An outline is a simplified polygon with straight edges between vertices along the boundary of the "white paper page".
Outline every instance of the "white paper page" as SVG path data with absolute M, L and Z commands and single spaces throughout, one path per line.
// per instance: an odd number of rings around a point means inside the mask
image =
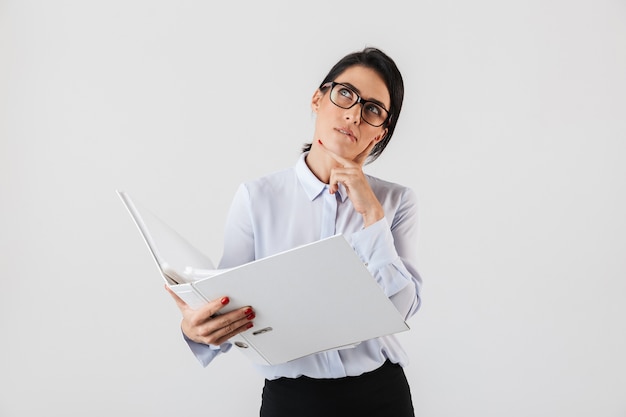
M 196 268 L 206 271 L 215 270 L 214 264 L 209 257 L 202 253 L 172 228 L 153 213 L 130 198 L 129 194 L 122 191 L 117 191 L 119 195 L 132 217 L 159 268 L 166 279 L 168 278 L 176 282 L 167 282 L 171 284 L 193 282 L 196 278 L 192 275 L 188 275 L 188 268 Z

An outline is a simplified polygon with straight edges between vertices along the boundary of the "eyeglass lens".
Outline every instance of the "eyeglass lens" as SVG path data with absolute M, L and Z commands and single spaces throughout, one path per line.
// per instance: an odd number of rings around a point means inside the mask
M 361 98 L 353 90 L 341 84 L 335 84 L 331 90 L 331 94 L 330 97 L 332 102 L 339 107 L 347 109 L 352 107 Z M 387 119 L 388 113 L 384 108 L 377 104 L 366 100 L 361 100 L 362 105 L 361 112 L 362 119 L 372 126 L 381 126 L 385 121 Z

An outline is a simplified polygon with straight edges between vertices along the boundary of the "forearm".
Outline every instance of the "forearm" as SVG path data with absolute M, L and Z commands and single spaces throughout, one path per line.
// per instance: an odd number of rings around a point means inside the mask
M 396 249 L 393 236 L 386 220 L 382 220 L 352 235 L 352 246 L 379 285 L 402 314 L 407 318 L 414 314 L 419 307 L 420 302 L 419 295 L 421 284 L 421 278 L 414 267 L 414 261 L 408 258 L 401 258 Z

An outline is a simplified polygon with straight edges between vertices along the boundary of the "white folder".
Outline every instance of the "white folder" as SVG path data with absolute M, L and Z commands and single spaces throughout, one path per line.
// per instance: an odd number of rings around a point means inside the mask
M 230 269 L 216 270 L 211 260 L 150 211 L 138 205 L 124 191 L 117 191 L 139 230 L 168 286 L 194 309 L 211 300 L 226 295 L 232 300 L 222 311 L 226 312 L 245 306 L 252 306 L 255 312 L 254 327 L 234 337 L 230 341 L 255 363 L 273 365 L 283 363 L 311 354 L 328 350 L 350 348 L 365 340 L 409 330 L 405 320 L 387 297 L 344 237 L 340 234 L 289 250 Z

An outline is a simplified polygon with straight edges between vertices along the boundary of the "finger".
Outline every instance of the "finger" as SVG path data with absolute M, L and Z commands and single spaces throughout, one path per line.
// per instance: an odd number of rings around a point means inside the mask
M 196 320 L 203 321 L 210 318 L 215 315 L 223 308 L 228 305 L 230 301 L 229 297 L 224 296 L 224 297 L 214 299 L 209 302 L 201 307 L 195 312 Z
M 203 343 L 215 344 L 217 345 L 222 343 L 235 335 L 252 327 L 252 321 L 256 316 L 251 307 L 244 307 L 224 314 L 214 317 L 203 326 L 203 329 L 198 329 L 201 335 Z
M 356 162 L 359 166 L 363 166 L 376 143 L 376 141 L 372 140 L 372 141 L 368 147 L 360 154 L 355 158 L 354 162 Z
M 350 160 L 342 157 L 343 156 L 338 155 L 329 149 L 325 147 L 321 140 L 319 138 L 318 141 L 319 145 L 321 145 L 322 149 L 330 156 L 343 166 L 345 167 L 350 166 L 354 163 Z
M 358 166 L 362 167 L 366 161 L 369 155 L 376 143 L 373 139 L 366 149 L 362 152 L 353 160 L 348 159 L 338 155 L 323 145 L 322 141 L 318 139 L 318 142 L 325 151 L 330 156 L 343 166 L 346 167 L 354 166 L 355 162 Z
M 176 303 L 179 309 L 182 311 L 185 309 L 189 308 L 189 307 L 186 302 L 179 297 L 166 283 L 164 286 L 165 288 L 172 297 Z
M 229 298 L 225 296 L 214 300 L 199 308 L 196 311 L 198 319 L 202 319 L 207 318 L 215 314 L 230 302 Z M 172 297 L 176 303 L 181 312 L 184 312 L 191 309 L 187 303 L 182 299 L 167 285 L 165 285 L 165 288 Z
M 233 329 L 231 332 L 227 333 L 216 340 L 215 344 L 220 345 L 225 342 L 232 337 L 244 332 L 250 329 L 255 326 L 249 321 L 247 321 L 237 327 L 232 325 Z

